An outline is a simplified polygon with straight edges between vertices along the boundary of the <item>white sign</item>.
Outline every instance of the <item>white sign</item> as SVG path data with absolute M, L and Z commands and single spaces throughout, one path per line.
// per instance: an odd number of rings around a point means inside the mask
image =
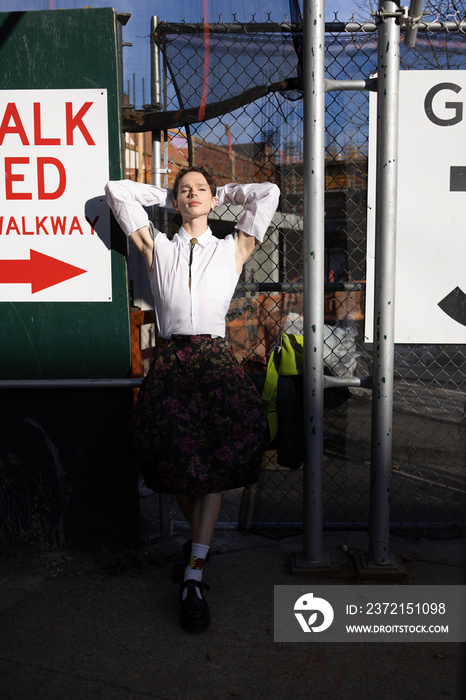
M 427 344 L 466 343 L 466 71 L 400 71 L 400 84 L 398 174 L 398 197 L 396 255 L 395 342 Z M 370 110 L 366 324 L 366 337 L 371 342 L 373 333 L 374 278 L 376 96 L 371 95 Z
M 77 90 L 26 90 L 0 91 L 0 202 L 0 301 L 57 302 L 111 302 L 112 291 L 109 211 L 104 198 L 104 186 L 108 178 L 108 140 L 107 91 L 103 89 Z

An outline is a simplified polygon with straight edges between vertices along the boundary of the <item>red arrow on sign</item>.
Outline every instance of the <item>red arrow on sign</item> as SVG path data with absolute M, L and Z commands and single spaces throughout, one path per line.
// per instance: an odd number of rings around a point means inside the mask
M 32 294 L 65 281 L 86 272 L 87 271 L 67 263 L 36 251 L 30 250 L 30 260 L 0 260 L 0 284 L 11 284 L 30 283 Z

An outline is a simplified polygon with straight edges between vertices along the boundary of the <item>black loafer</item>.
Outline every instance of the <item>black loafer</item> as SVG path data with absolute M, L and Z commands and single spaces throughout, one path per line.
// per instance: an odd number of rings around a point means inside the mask
M 175 583 L 180 584 L 183 582 L 186 567 L 188 566 L 190 561 L 191 553 L 192 540 L 188 540 L 183 546 L 182 550 L 177 557 L 174 563 L 172 571 L 172 579 Z M 208 552 L 205 562 L 206 564 L 210 557 L 210 552 Z
M 210 623 L 210 611 L 207 603 L 202 593 L 204 587 L 202 583 L 193 579 L 188 579 L 180 586 L 180 622 L 185 631 L 192 633 L 200 633 L 205 631 L 208 627 Z M 183 601 L 183 594 L 186 589 L 188 593 Z M 201 594 L 201 599 L 197 593 L 196 588 L 200 590 Z

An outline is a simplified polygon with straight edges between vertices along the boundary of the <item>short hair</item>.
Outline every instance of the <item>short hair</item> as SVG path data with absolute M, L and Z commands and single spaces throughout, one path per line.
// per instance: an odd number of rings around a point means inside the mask
M 216 183 L 210 172 L 207 171 L 204 167 L 200 166 L 190 166 L 192 167 L 183 168 L 178 171 L 175 177 L 173 188 L 173 195 L 174 199 L 177 199 L 178 193 L 179 182 L 182 177 L 187 174 L 191 172 L 196 172 L 202 174 L 205 178 L 208 184 L 211 191 L 212 197 L 216 197 L 217 187 Z

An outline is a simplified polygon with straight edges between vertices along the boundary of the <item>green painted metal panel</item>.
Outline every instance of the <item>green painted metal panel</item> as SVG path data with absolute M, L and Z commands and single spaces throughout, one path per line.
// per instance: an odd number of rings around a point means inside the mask
M 137 475 L 128 450 L 127 430 L 132 410 L 132 389 L 93 387 L 43 389 L 36 379 L 126 378 L 131 373 L 131 341 L 126 258 L 126 239 L 111 218 L 103 197 L 104 181 L 123 177 L 120 102 L 119 25 L 113 8 L 0 14 L 0 255 L 0 547 L 7 551 L 25 546 L 44 549 L 113 547 L 123 549 L 136 544 L 139 538 Z M 57 283 L 43 254 L 53 244 L 67 262 L 81 268 L 81 274 Z M 60 232 L 57 221 L 62 207 L 79 206 L 80 212 Z M 1 384 L 4 379 L 34 380 L 25 389 L 14 391 Z M 48 288 L 30 278 L 33 258 L 41 276 L 45 274 Z M 104 289 L 100 289 L 100 263 L 96 265 L 95 255 L 101 256 L 106 272 Z M 57 228 L 54 234 L 48 208 L 58 213 L 54 219 Z M 21 245 L 23 254 L 14 259 L 10 252 Z M 73 260 L 77 250 L 83 257 L 83 263 Z M 89 196 L 96 180 L 99 188 Z M 95 229 L 85 223 L 87 214 Z M 104 225 L 93 214 L 98 211 Z M 91 281 L 97 291 L 89 292 Z
M 71 378 L 110 378 L 130 376 L 131 358 L 129 307 L 127 285 L 126 242 L 120 231 L 114 227 L 111 232 L 111 301 L 35 301 L 2 299 L 2 270 L 0 266 L 0 379 Z M 38 91 L 39 99 L 42 91 L 71 90 L 106 90 L 108 117 L 108 180 L 122 177 L 119 56 L 118 29 L 115 12 L 112 8 L 5 13 L 0 15 L 0 90 L 7 94 L 19 95 L 16 91 Z M 0 157 L 7 141 L 19 140 L 11 131 L 19 130 L 18 117 L 1 114 L 0 121 L 4 118 L 4 143 L 0 147 Z M 0 237 L 0 260 L 5 266 L 5 236 L 9 219 L 8 201 L 3 200 L 0 213 L 3 218 L 3 228 Z M 39 136 L 45 141 L 57 135 L 47 132 L 48 125 L 38 123 Z M 27 120 L 20 111 L 20 118 L 30 142 L 31 137 L 26 125 Z M 17 180 L 13 182 L 14 191 L 21 191 L 25 184 Z M 53 156 L 55 147 L 35 151 Z M 23 166 L 14 165 L 12 173 L 21 174 Z M 14 228 L 9 234 L 10 238 L 20 236 Z M 15 226 L 21 229 L 21 217 L 17 216 Z M 80 129 L 76 128 L 76 137 L 83 141 Z M 57 286 L 57 290 L 66 290 L 66 283 Z M 25 217 L 23 228 L 28 226 L 29 219 Z M 41 105 L 42 114 L 47 107 L 46 103 Z M 50 227 L 50 219 L 45 219 L 46 225 Z M 87 115 L 80 123 L 85 126 Z

